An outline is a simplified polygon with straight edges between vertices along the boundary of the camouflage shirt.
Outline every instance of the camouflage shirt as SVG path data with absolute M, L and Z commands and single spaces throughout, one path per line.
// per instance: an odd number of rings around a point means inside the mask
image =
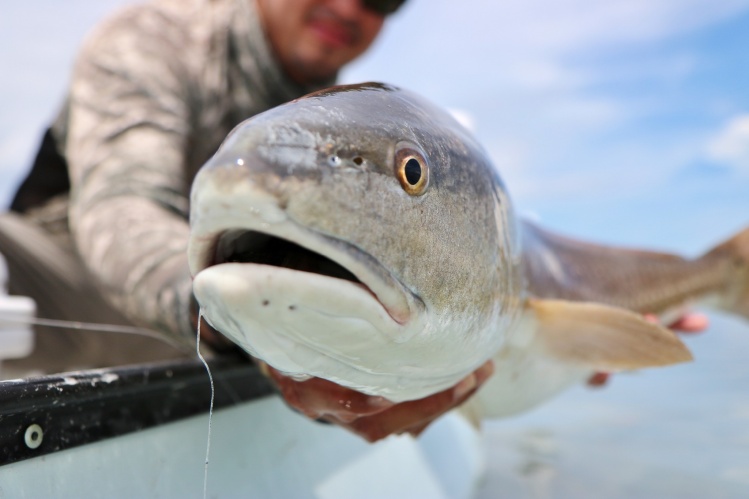
M 69 222 L 76 250 L 99 282 L 109 300 L 135 322 L 187 339 L 194 335 L 190 319 L 191 283 L 187 262 L 189 185 L 200 166 L 211 156 L 231 129 L 242 120 L 315 89 L 299 87 L 289 80 L 274 60 L 253 0 L 157 0 L 151 3 L 129 7 L 99 26 L 85 42 L 74 67 L 68 98 L 63 110 L 52 129 L 59 149 L 67 160 L 70 179 Z

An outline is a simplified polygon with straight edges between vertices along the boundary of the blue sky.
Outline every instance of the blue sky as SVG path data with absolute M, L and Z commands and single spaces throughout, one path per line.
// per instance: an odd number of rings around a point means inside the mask
M 749 222 L 749 70 L 749 0 L 505 0 L 497 3 L 480 0 L 412 0 L 393 18 L 373 50 L 343 73 L 343 81 L 382 80 L 409 88 L 468 117 L 507 183 L 520 210 L 557 229 L 580 236 L 621 244 L 644 245 L 694 253 Z M 30 160 L 39 134 L 58 106 L 76 48 L 86 31 L 113 7 L 133 0 L 32 0 L 7 4 L 0 19 L 0 110 L 0 202 L 5 202 Z

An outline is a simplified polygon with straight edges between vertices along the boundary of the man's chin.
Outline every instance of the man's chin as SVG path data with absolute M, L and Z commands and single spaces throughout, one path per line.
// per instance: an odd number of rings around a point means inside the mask
M 312 87 L 326 87 L 334 84 L 337 78 L 338 70 L 342 65 L 332 65 L 326 61 L 317 61 L 313 62 L 307 61 L 298 61 L 292 68 L 288 68 L 288 72 L 292 79 L 300 85 Z

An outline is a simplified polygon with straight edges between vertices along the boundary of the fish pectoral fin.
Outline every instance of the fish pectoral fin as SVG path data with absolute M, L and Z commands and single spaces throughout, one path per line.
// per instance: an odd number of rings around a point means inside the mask
M 660 325 L 646 321 L 641 315 L 627 310 L 597 303 L 529 299 L 526 306 L 536 324 L 536 337 L 548 354 L 560 360 L 604 371 L 617 371 L 669 365 L 693 360 L 691 353 L 674 332 Z

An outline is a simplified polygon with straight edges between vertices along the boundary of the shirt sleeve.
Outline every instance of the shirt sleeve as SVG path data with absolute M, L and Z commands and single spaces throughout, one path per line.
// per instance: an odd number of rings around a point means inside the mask
M 134 12 L 103 25 L 85 42 L 74 69 L 69 100 L 69 118 L 65 151 L 71 176 L 70 224 L 74 239 L 82 259 L 98 280 L 107 298 L 136 323 L 163 331 L 187 342 L 193 334 L 190 318 L 191 280 L 187 264 L 189 180 L 185 161 L 191 133 L 190 76 L 181 61 L 186 55 L 188 41 L 177 26 L 155 13 L 145 10 Z

